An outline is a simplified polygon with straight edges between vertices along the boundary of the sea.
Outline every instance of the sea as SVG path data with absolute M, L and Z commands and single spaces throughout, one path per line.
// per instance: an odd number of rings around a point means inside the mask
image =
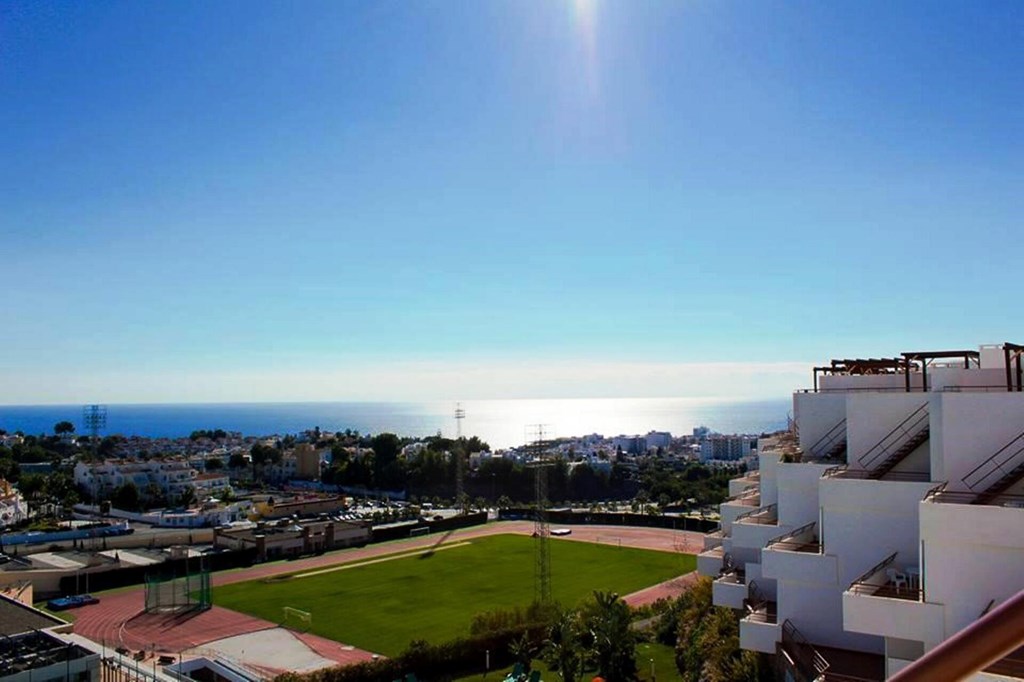
M 442 434 L 452 438 L 460 427 L 464 436 L 477 436 L 495 448 L 508 448 L 536 440 L 597 434 L 607 436 L 645 434 L 649 431 L 668 431 L 675 436 L 691 434 L 696 426 L 706 426 L 719 433 L 763 433 L 785 428 L 792 405 L 788 399 L 753 401 L 699 398 L 634 398 L 626 399 L 540 399 L 468 400 L 457 404 L 466 414 L 458 426 L 455 419 L 456 403 L 452 401 L 410 402 L 323 402 L 155 404 L 106 404 L 106 423 L 99 433 L 156 437 L 183 437 L 198 429 L 222 429 L 255 436 L 282 435 L 319 427 L 323 431 L 336 432 L 351 429 L 367 434 L 386 432 L 415 437 Z M 66 420 L 75 424 L 77 433 L 86 433 L 82 405 L 0 406 L 0 430 L 30 434 L 52 433 L 55 423 Z

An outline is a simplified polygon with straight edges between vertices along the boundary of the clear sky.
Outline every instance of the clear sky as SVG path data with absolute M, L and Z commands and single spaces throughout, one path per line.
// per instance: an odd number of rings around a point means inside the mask
M 325 399 L 686 396 L 777 397 L 810 381 L 808 365 L 835 357 L 1024 340 L 1019 291 L 1024 181 L 1024 2 L 524 1 L 208 2 L 7 2 L 0 12 L 0 403 Z

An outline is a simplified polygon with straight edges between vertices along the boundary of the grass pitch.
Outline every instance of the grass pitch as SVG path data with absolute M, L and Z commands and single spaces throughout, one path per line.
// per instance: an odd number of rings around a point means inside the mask
M 308 577 L 276 578 L 238 583 L 213 588 L 214 604 L 280 623 L 284 606 L 312 612 L 312 633 L 392 657 L 402 652 L 414 638 L 437 643 L 468 634 L 471 616 L 482 611 L 528 605 L 534 594 L 534 539 L 518 535 L 502 535 L 473 539 L 467 543 L 430 554 L 413 555 L 384 561 L 375 560 L 344 570 L 314 571 Z M 595 590 L 612 591 L 624 595 L 695 569 L 694 556 L 553 539 L 551 545 L 552 596 L 561 604 L 572 607 Z

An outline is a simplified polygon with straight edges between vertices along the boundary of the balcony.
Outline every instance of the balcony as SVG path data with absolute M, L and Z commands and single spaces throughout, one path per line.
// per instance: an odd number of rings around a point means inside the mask
M 743 609 L 748 590 L 745 580 L 745 570 L 741 567 L 734 564 L 731 555 L 725 554 L 723 558 L 723 564 L 719 577 L 712 583 L 714 606 L 721 606 L 736 609 Z
M 837 581 L 838 567 L 836 557 L 825 554 L 816 534 L 816 521 L 770 539 L 762 551 L 762 571 L 764 576 L 781 580 L 833 584 Z
M 916 565 L 904 565 L 897 562 L 898 553 L 894 553 L 870 569 L 853 583 L 843 595 L 843 614 L 844 628 L 851 631 L 917 641 L 940 641 L 943 637 L 944 614 L 942 605 L 926 602 L 920 580 L 916 574 Z
M 710 533 L 706 533 L 703 537 L 704 549 L 707 550 L 723 545 L 723 540 L 730 536 L 722 529 L 720 529 Z
M 719 576 L 723 568 L 724 549 L 721 545 L 701 552 L 697 557 L 697 571 L 699 575 L 710 577 L 715 577 Z
M 739 621 L 740 648 L 771 654 L 775 653 L 776 645 L 781 636 L 781 629 L 778 623 L 776 603 L 765 599 L 760 601 L 748 599 L 746 605 L 747 615 Z M 755 587 L 753 582 L 750 587 Z
M 874 480 L 920 482 L 926 482 L 930 480 L 930 472 L 902 472 L 890 471 L 884 475 L 881 479 L 874 478 L 871 471 L 860 469 L 851 469 L 846 465 L 840 465 L 829 469 L 824 472 L 823 476 L 827 478 L 853 480 Z
M 930 490 L 925 497 L 925 501 L 934 503 L 996 506 L 1014 508 L 1024 508 L 1024 495 L 1014 494 L 983 495 L 972 492 L 948 491 L 946 482 Z
M 758 508 L 741 514 L 735 518 L 734 523 L 738 523 L 758 525 L 778 525 L 777 506 L 775 503 L 767 506 Z

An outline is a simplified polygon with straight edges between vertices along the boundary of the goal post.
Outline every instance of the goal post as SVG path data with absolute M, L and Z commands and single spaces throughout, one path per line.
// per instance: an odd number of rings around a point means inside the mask
M 308 630 L 312 624 L 312 613 L 294 607 L 284 606 L 282 608 L 283 614 L 282 627 L 293 629 L 301 629 L 295 626 L 302 625 L 301 630 Z

